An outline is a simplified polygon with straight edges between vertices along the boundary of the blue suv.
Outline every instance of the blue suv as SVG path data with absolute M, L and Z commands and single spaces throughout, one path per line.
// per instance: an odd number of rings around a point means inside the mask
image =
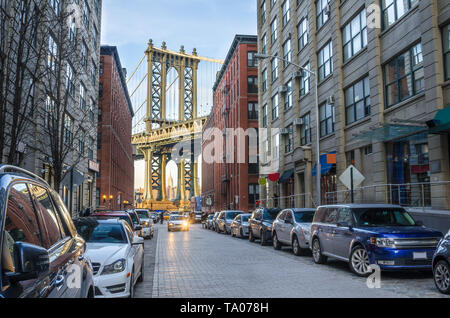
M 359 276 L 368 276 L 372 271 L 370 265 L 377 265 L 383 270 L 407 269 L 422 270 L 432 270 L 432 259 L 437 245 L 443 236 L 441 232 L 423 227 L 422 222 L 416 222 L 402 206 L 366 204 L 364 205 L 338 205 L 322 206 L 317 209 L 311 228 L 311 247 L 315 263 L 322 264 L 326 262 L 328 257 L 333 257 L 348 262 L 351 270 Z

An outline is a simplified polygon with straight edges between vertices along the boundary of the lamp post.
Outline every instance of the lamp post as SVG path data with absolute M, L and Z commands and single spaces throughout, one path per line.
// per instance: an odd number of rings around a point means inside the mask
M 316 103 L 315 107 L 316 115 L 316 160 L 317 158 L 316 165 L 316 183 L 318 198 L 318 206 L 322 205 L 321 204 L 321 175 L 320 152 L 320 131 L 319 127 L 320 123 L 319 116 L 319 112 L 318 89 L 318 79 L 317 72 L 314 72 L 292 62 L 283 58 L 277 56 L 259 53 L 254 55 L 254 59 L 262 60 L 270 58 L 275 58 L 296 67 L 302 71 L 314 76 L 315 82 L 315 99 Z

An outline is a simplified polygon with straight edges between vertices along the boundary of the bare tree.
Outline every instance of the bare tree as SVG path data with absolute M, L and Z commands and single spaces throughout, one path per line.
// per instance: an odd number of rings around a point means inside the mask
M 34 97 L 37 83 L 47 70 L 40 68 L 40 61 L 46 56 L 46 44 L 39 31 L 44 29 L 48 22 L 47 16 L 48 2 L 35 0 L 26 1 L 22 0 L 2 0 L 0 10 L 0 154 L 1 162 L 5 161 L 10 164 L 20 165 L 23 157 L 17 156 L 18 146 L 33 129 L 33 118 L 39 102 Z
M 49 23 L 48 42 L 48 55 L 45 65 L 47 73 L 42 83 L 46 108 L 41 111 L 41 121 L 43 125 L 40 150 L 51 159 L 54 188 L 59 191 L 63 180 L 85 157 L 85 144 L 86 136 L 90 136 L 96 127 L 89 120 L 89 111 L 87 105 L 86 88 L 80 83 L 76 85 L 81 76 L 86 73 L 87 57 L 83 49 L 83 44 L 77 35 L 76 20 L 78 15 L 75 6 L 67 6 L 73 1 L 62 0 L 60 9 L 53 12 L 53 20 Z

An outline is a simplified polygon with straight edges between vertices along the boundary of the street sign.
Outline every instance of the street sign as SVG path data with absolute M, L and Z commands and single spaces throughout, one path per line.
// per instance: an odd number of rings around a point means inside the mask
M 359 186 L 365 179 L 365 177 L 352 165 L 351 164 L 339 178 L 339 179 L 350 191 L 352 188 L 352 172 L 353 174 L 353 188 Z M 353 173 L 352 171 L 353 168 Z

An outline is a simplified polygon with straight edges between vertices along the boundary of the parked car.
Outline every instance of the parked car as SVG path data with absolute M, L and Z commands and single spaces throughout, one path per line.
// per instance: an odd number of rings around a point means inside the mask
M 210 214 L 208 215 L 203 219 L 202 224 L 202 228 L 207 229 L 209 228 L 209 223 L 212 219 L 213 218 L 213 214 Z
M 152 220 L 153 218 L 153 223 L 156 224 L 160 221 L 160 217 L 158 213 L 153 211 L 151 212 L 150 213 Z
M 182 215 L 177 215 L 173 214 L 175 215 L 171 215 L 169 220 L 168 223 L 168 230 L 169 232 L 178 230 L 181 231 L 189 231 L 189 223 L 188 218 Z
M 136 229 L 136 226 L 140 226 L 141 228 L 137 233 L 138 236 L 143 237 L 144 237 L 143 228 L 142 223 L 138 215 L 135 211 L 136 210 L 126 210 L 128 211 L 124 211 L 129 214 Z
M 142 228 L 143 226 L 142 232 L 143 230 L 143 237 L 149 239 L 153 238 L 154 234 L 154 222 L 148 209 L 134 209 L 137 214 L 141 222 Z
M 443 240 L 442 239 L 438 245 L 435 253 L 433 257 L 433 273 L 434 279 L 436 286 L 441 293 L 446 294 L 450 294 L 450 229 Z
M 87 245 L 86 255 L 91 259 L 94 271 L 95 293 L 95 297 L 100 298 L 123 298 L 128 297 L 133 298 L 135 283 L 143 281 L 144 259 L 143 238 L 136 236 L 127 222 L 119 219 L 109 219 L 107 220 L 98 220 L 96 226 L 92 229 L 88 229 L 89 233 L 85 234 Z M 87 230 L 83 228 L 79 228 L 80 234 Z
M 305 252 L 309 250 L 310 234 L 311 223 L 312 223 L 314 217 L 315 209 L 286 209 L 281 212 L 273 223 L 272 234 L 272 238 L 273 246 L 276 250 L 280 250 L 283 245 L 292 247 L 294 254 L 298 256 L 305 254 Z
M 192 221 L 196 223 L 201 223 L 202 217 L 202 212 L 200 211 L 196 211 L 194 214 L 193 220 Z
M 403 207 L 392 205 L 363 204 L 359 205 L 352 204 L 350 205 L 338 205 L 322 206 L 317 209 L 311 228 L 311 246 L 313 254 L 313 258 L 316 263 L 322 264 L 326 262 L 328 257 L 333 257 L 348 262 L 351 270 L 358 276 L 368 276 L 372 271 L 369 265 L 377 265 L 383 270 L 409 269 L 418 270 L 432 270 L 432 258 L 438 243 L 442 237 L 441 232 L 423 227 L 422 222 L 416 222 Z
M 60 196 L 40 177 L 23 169 L 3 164 L 0 168 L 0 218 L 2 225 L 0 229 L 1 252 L 0 257 L 0 298 L 94 298 L 94 283 L 92 269 L 90 262 L 86 255 L 86 244 L 84 240 L 77 232 L 71 217 Z M 73 280 L 80 284 L 70 284 Z
M 252 214 L 240 214 L 235 217 L 230 227 L 231 236 L 233 237 L 237 237 L 244 238 L 248 236 L 248 220 L 251 215 Z
M 211 229 L 212 229 L 214 217 L 215 213 L 210 213 L 212 214 L 209 214 L 207 219 L 206 220 L 206 228 L 210 230 Z
M 141 236 L 142 228 L 142 226 L 134 223 L 130 214 L 124 211 L 100 211 L 102 212 L 97 212 L 92 215 L 92 217 L 94 217 L 98 219 L 121 219 L 127 222 L 137 236 Z
M 272 225 L 274 221 L 282 209 L 277 208 L 257 208 L 252 214 L 248 221 L 249 227 L 249 241 L 253 243 L 256 239 L 260 239 L 260 244 L 264 246 L 271 241 L 272 237 Z
M 236 216 L 244 213 L 243 211 L 227 210 L 226 211 L 222 211 L 219 215 L 217 219 L 217 228 L 219 233 L 231 234 L 231 225 Z
M 217 219 L 220 213 L 221 212 L 215 212 L 213 218 L 212 223 L 211 221 L 212 225 L 210 229 L 216 231 L 218 230 L 216 230 L 217 226 Z

